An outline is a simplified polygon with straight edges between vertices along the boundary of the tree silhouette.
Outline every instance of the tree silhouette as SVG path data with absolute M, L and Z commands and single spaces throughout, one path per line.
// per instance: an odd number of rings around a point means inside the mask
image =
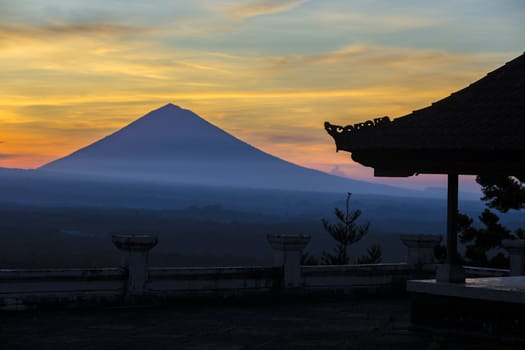
M 506 239 L 513 238 L 511 232 L 499 223 L 499 217 L 488 209 L 485 209 L 479 217 L 479 219 L 484 226 L 483 228 L 474 228 L 472 219 L 466 215 L 462 214 L 458 214 L 458 224 L 459 238 L 461 243 L 465 244 L 465 257 L 470 265 L 489 267 L 498 267 L 503 268 L 508 266 L 509 262 L 508 258 L 501 252 L 491 256 L 491 253 L 501 247 L 502 240 Z
M 307 252 L 304 252 L 301 256 L 301 265 L 319 265 L 319 260 L 313 255 Z
M 321 261 L 325 264 L 348 264 L 350 260 L 347 250 L 350 245 L 355 243 L 362 239 L 368 232 L 370 224 L 369 222 L 363 225 L 358 225 L 356 222 L 362 214 L 360 210 L 351 211 L 349 205 L 351 193 L 347 193 L 345 211 L 335 207 L 335 214 L 337 221 L 334 225 L 323 218 L 322 223 L 324 228 L 337 243 L 333 253 L 327 252 L 322 252 Z
M 496 251 L 501 248 L 502 240 L 506 239 L 525 238 L 525 231 L 520 228 L 512 232 L 499 223 L 499 217 L 493 212 L 486 208 L 478 218 L 485 227 L 476 229 L 473 225 L 473 220 L 468 216 L 464 214 L 458 213 L 458 229 L 460 242 L 466 245 L 465 256 L 469 264 L 478 266 L 499 267 L 508 267 L 509 263 L 509 259 L 501 252 Z M 481 185 L 481 189 L 484 196 L 481 198 L 489 208 L 493 208 L 505 214 L 509 210 L 520 210 L 525 208 L 525 186 L 521 181 L 516 178 L 508 176 L 492 175 L 479 175 L 475 180 Z M 490 254 L 496 252 L 497 254 Z
M 489 175 L 483 175 L 481 176 L 477 176 L 476 181 L 481 185 L 484 196 L 480 199 L 487 201 L 487 206 L 494 208 L 503 213 L 504 213 L 511 209 L 518 210 L 525 208 L 525 185 L 515 177 Z
M 378 244 L 374 244 L 367 250 L 367 254 L 362 256 L 357 259 L 357 263 L 360 264 L 376 264 L 381 263 L 382 259 L 382 249 L 380 245 Z

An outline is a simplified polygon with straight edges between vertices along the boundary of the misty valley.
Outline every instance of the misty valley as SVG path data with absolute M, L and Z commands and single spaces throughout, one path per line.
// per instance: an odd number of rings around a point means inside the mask
M 370 232 L 349 250 L 352 262 L 373 244 L 381 245 L 383 262 L 405 261 L 406 249 L 398 238 L 401 233 L 445 234 L 446 206 L 445 193 L 438 191 L 417 191 L 344 178 L 301 167 L 260 151 L 211 124 L 189 110 L 169 104 L 147 114 L 120 130 L 63 158 L 54 161 L 34 170 L 0 168 L 0 264 L 4 267 L 84 267 L 113 266 L 118 263 L 119 255 L 109 236 L 114 233 L 155 234 L 161 243 L 150 253 L 153 266 L 198 266 L 265 265 L 271 263 L 272 253 L 266 238 L 268 234 L 308 234 L 313 237 L 306 251 L 314 256 L 334 249 L 334 240 L 323 230 L 322 219 L 333 220 L 334 208 L 343 206 L 347 191 L 353 193 L 351 207 L 363 211 L 362 220 L 371 222 Z M 460 210 L 476 218 L 484 206 L 474 194 L 460 194 Z M 519 219 L 511 213 L 504 219 L 509 226 L 518 226 Z
M 321 218 L 332 219 L 334 207 L 343 207 L 345 194 L 283 191 L 241 190 L 184 186 L 163 190 L 165 201 L 171 203 L 163 209 L 148 204 L 147 197 L 161 194 L 143 190 L 143 200 L 137 188 L 133 188 L 136 198 L 128 203 L 122 202 L 118 206 L 96 205 L 95 201 L 88 205 L 57 204 L 45 205 L 29 201 L 17 204 L 3 202 L 0 207 L 0 262 L 3 267 L 21 268 L 54 267 L 88 267 L 115 266 L 119 261 L 119 255 L 110 238 L 112 233 L 150 233 L 158 235 L 160 244 L 151 252 L 150 261 L 153 266 L 206 266 L 267 265 L 272 263 L 272 251 L 266 239 L 268 233 L 297 233 L 313 235 L 307 250 L 309 254 L 317 255 L 334 247 L 333 239 L 322 229 Z M 406 250 L 399 239 L 399 234 L 410 233 L 444 234 L 445 228 L 445 204 L 442 199 L 393 197 L 355 194 L 351 206 L 363 211 L 362 220 L 371 222 L 370 233 L 350 249 L 351 259 L 361 255 L 374 243 L 382 246 L 384 262 L 399 262 L 405 260 Z M 460 205 L 463 211 L 475 217 L 482 209 L 482 204 L 474 201 L 462 201 Z M 124 201 L 120 196 L 133 189 L 115 189 L 112 195 L 109 185 L 105 195 Z M 519 217 L 508 216 L 509 226 L 519 226 Z

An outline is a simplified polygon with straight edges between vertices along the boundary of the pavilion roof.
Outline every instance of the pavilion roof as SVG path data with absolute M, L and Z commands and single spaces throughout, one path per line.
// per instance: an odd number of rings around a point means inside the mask
M 325 129 L 335 140 L 337 149 L 352 152 L 352 158 L 356 161 L 375 168 L 376 176 L 408 176 L 417 173 L 449 173 L 453 171 L 463 174 L 499 173 L 507 175 L 525 174 L 525 103 L 525 53 L 463 89 L 427 107 L 390 121 L 385 117 L 346 127 L 325 123 Z

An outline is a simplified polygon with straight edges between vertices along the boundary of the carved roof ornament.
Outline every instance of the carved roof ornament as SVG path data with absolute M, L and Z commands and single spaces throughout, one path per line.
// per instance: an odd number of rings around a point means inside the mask
M 352 125 L 342 126 L 331 124 L 327 122 L 324 123 L 325 130 L 333 137 L 344 133 L 353 133 L 361 131 L 370 128 L 378 127 L 387 124 L 391 123 L 391 119 L 387 116 L 376 118 L 372 120 L 368 120 L 364 122 L 358 123 Z
M 336 149 L 337 153 L 340 149 L 345 149 L 341 145 L 350 139 L 353 139 L 352 135 L 356 135 L 364 131 L 378 128 L 382 126 L 390 124 L 391 122 L 390 118 L 387 116 L 376 118 L 363 122 L 345 126 L 335 125 L 328 122 L 324 123 L 325 130 L 334 138 L 336 145 Z M 347 140 L 347 136 L 349 137 Z

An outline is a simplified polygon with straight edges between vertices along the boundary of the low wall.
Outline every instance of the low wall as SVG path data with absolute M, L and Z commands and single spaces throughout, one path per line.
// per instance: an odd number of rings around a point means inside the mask
M 148 268 L 148 251 L 157 244 L 156 238 L 147 235 L 133 236 L 119 236 L 112 238 L 123 254 L 123 266 L 114 268 L 82 269 L 41 269 L 29 270 L 0 269 L 0 309 L 22 309 L 45 305 L 70 305 L 110 303 L 114 304 L 183 297 L 246 295 L 313 294 L 317 293 L 342 294 L 351 294 L 356 291 L 396 293 L 405 292 L 407 280 L 434 278 L 436 267 L 429 252 L 431 239 L 428 235 L 404 236 L 405 241 L 410 238 L 408 263 L 389 264 L 300 266 L 301 251 L 308 242 L 309 237 L 297 235 L 273 235 L 269 241 L 276 250 L 275 266 L 251 267 L 178 267 Z M 484 277 L 505 276 L 509 274 L 509 270 L 465 267 L 465 271 L 468 277 Z
M 101 268 L 99 269 L 38 269 L 30 270 L 16 269 L 0 269 L 0 309 L 17 309 L 30 307 L 43 304 L 83 304 L 89 302 L 115 302 L 121 299 L 125 293 L 127 280 L 127 271 L 121 268 Z
M 146 286 L 148 294 L 160 296 L 186 295 L 228 293 L 233 294 L 252 291 L 259 292 L 267 292 L 278 288 L 281 275 L 280 269 L 272 267 L 221 267 L 199 268 L 151 268 L 149 271 L 149 279 Z
M 167 298 L 209 296 L 221 297 L 235 295 L 274 294 L 286 291 L 287 294 L 340 293 L 349 293 L 357 288 L 403 290 L 406 281 L 413 271 L 405 264 L 379 264 L 373 265 L 319 266 L 302 266 L 300 287 L 290 289 L 283 288 L 283 267 L 211 267 L 199 268 L 193 267 L 183 268 L 177 267 L 149 268 L 147 281 L 141 295 L 130 295 L 127 287 L 128 281 L 128 270 L 120 268 L 85 269 L 0 270 L 0 309 L 25 309 L 40 305 L 110 303 L 124 303 L 144 299 L 151 300 L 157 298 L 163 301 Z
M 386 291 L 404 291 L 406 281 L 415 275 L 415 270 L 406 263 L 392 264 L 374 264 L 352 265 L 334 265 L 302 266 L 302 273 L 303 287 L 309 291 L 328 291 L 348 293 L 352 292 L 358 289 L 373 290 L 383 289 Z

